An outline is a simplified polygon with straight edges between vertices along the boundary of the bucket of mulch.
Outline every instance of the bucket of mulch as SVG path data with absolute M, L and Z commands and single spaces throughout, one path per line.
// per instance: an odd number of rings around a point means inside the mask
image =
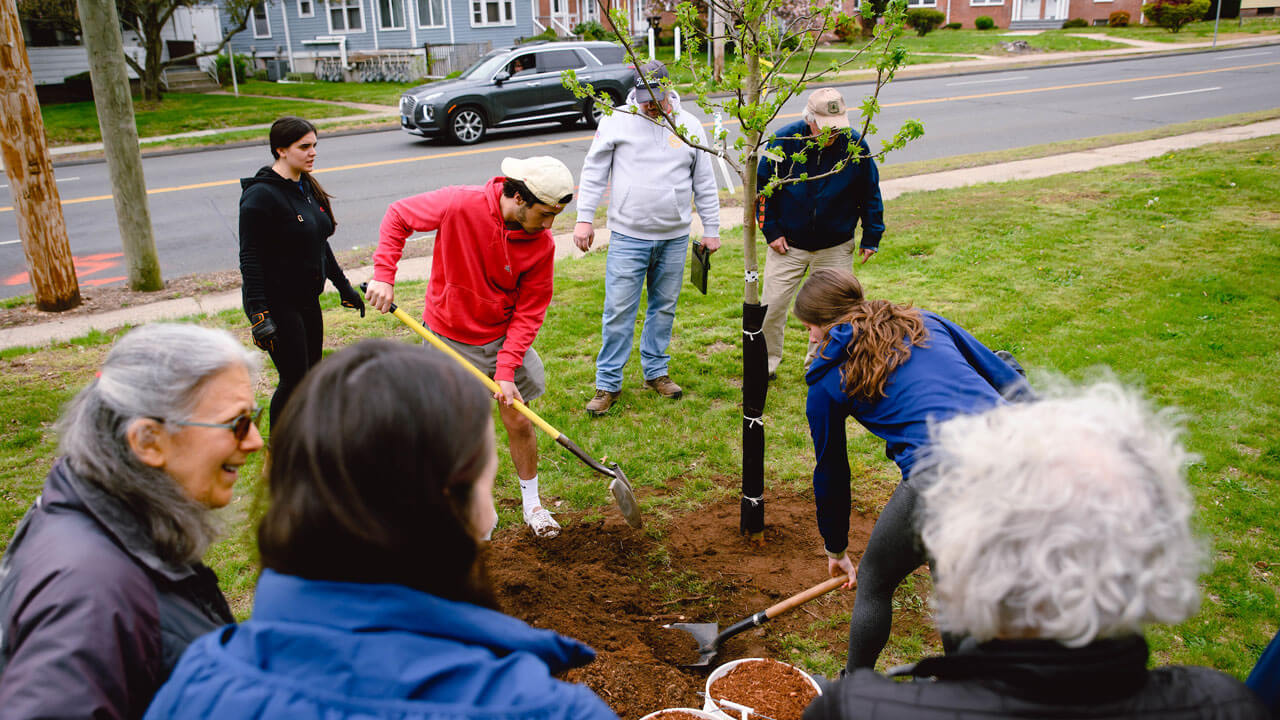
M 804 709 L 822 692 L 809 674 L 787 663 L 763 658 L 746 658 L 725 663 L 710 674 L 706 684 L 704 710 L 720 719 L 737 720 L 743 716 L 740 707 L 750 708 L 752 716 L 759 715 L 778 720 L 801 720 Z
M 639 720 L 720 720 L 717 716 L 700 710 L 689 708 L 669 708 L 654 712 L 644 716 Z

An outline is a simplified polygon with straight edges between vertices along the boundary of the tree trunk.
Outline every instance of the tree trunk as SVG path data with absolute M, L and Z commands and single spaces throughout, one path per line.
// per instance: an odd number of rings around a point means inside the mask
M 740 508 L 740 531 L 757 545 L 763 544 L 764 520 L 764 442 L 763 413 L 767 392 L 767 352 L 761 329 L 766 307 L 759 304 L 759 288 L 755 212 L 757 193 L 756 183 L 758 155 L 755 151 L 763 131 L 744 122 L 743 128 L 748 148 L 753 148 L 743 168 L 743 231 L 745 276 L 743 322 L 743 438 L 742 498 Z M 760 100 L 762 79 L 758 52 L 746 45 L 757 37 L 757 28 L 747 28 L 740 36 L 740 55 L 746 62 L 744 107 L 755 107 Z
M 877 23 L 877 18 L 874 16 L 868 17 L 864 15 L 859 15 L 858 19 L 861 30 L 861 37 L 864 39 L 869 39 L 873 37 L 875 28 Z
M 141 78 L 141 93 L 143 101 L 158 102 L 162 98 L 161 83 L 163 68 L 162 27 L 148 20 L 143 23 L 142 31 L 144 35 L 142 39 L 145 51 L 144 64 L 144 72 Z
M 77 0 L 84 31 L 84 41 L 88 54 L 95 101 L 113 193 L 115 208 L 127 265 L 129 285 L 132 289 L 150 291 L 162 289 L 163 283 L 154 241 L 136 127 L 117 11 L 114 0 Z
M 30 68 L 15 0 L 0 0 L 0 150 L 11 190 L 19 234 L 26 257 L 37 308 L 47 311 L 62 311 L 81 305 L 81 300 L 58 190 L 46 144 L 45 130 Z

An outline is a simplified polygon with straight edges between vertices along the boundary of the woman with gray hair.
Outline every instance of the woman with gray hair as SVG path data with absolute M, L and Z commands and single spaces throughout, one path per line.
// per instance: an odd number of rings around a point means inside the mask
M 930 470 L 928 484 L 921 488 L 921 535 L 934 564 L 934 604 L 939 631 L 968 636 L 953 655 L 925 659 L 903 674 L 933 681 L 898 684 L 868 670 L 858 670 L 809 707 L 805 719 L 925 717 L 970 718 L 1266 718 L 1266 710 L 1240 681 L 1208 668 L 1172 666 L 1148 670 L 1149 651 L 1141 632 L 1146 625 L 1179 623 L 1196 613 L 1199 603 L 1198 576 L 1207 562 L 1204 545 L 1191 531 L 1192 500 L 1183 473 L 1191 458 L 1179 440 L 1180 431 L 1169 412 L 1155 412 L 1140 396 L 1113 383 L 1102 383 L 1073 395 L 1027 404 L 1003 405 L 977 416 L 959 416 L 932 428 L 930 453 L 916 465 Z
M 197 636 L 234 620 L 213 573 L 199 561 L 217 534 L 210 510 L 228 504 L 241 467 L 264 444 L 255 424 L 258 414 L 252 381 L 258 370 L 257 358 L 228 333 L 189 325 L 157 324 L 134 329 L 114 344 L 96 378 L 69 403 L 60 422 L 60 454 L 46 480 L 42 494 L 23 518 L 0 564 L 0 717 L 139 718 L 187 645 Z

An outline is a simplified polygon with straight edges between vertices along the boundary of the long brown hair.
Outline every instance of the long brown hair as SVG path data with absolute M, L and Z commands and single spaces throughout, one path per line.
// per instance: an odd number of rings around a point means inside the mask
M 793 312 L 802 322 L 822 328 L 824 333 L 837 324 L 848 323 L 852 326 L 854 341 L 848 345 L 848 358 L 840 369 L 844 392 L 851 398 L 872 401 L 883 397 L 886 384 L 893 371 L 910 357 L 912 346 L 925 346 L 929 335 L 920 312 L 909 305 L 898 305 L 886 300 L 866 300 L 859 282 L 850 271 L 825 268 L 815 270 L 797 295 Z M 828 337 L 818 351 L 827 358 Z
M 318 133 L 314 124 L 307 120 L 296 116 L 282 116 L 272 123 L 269 136 L 269 148 L 273 161 L 279 160 L 278 150 L 287 148 L 309 133 Z M 307 183 L 312 193 L 336 227 L 336 219 L 333 214 L 331 202 L 332 196 L 319 183 L 311 173 L 302 170 L 301 176 Z
M 269 471 L 270 506 L 257 528 L 262 567 L 312 580 L 403 585 L 441 597 L 496 608 L 497 602 L 485 573 L 483 547 L 475 538 L 488 528 L 474 528 L 470 511 L 474 484 L 494 454 L 490 400 L 484 390 L 441 352 L 387 340 L 366 340 L 332 355 L 310 371 L 289 402 L 272 436 L 272 456 Z

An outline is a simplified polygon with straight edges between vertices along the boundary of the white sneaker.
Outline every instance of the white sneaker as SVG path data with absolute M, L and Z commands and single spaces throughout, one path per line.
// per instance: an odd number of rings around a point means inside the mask
M 537 538 L 554 538 L 560 534 L 561 528 L 551 515 L 551 513 L 541 506 L 537 506 L 532 511 L 526 510 L 523 515 L 524 521 L 531 529 Z

